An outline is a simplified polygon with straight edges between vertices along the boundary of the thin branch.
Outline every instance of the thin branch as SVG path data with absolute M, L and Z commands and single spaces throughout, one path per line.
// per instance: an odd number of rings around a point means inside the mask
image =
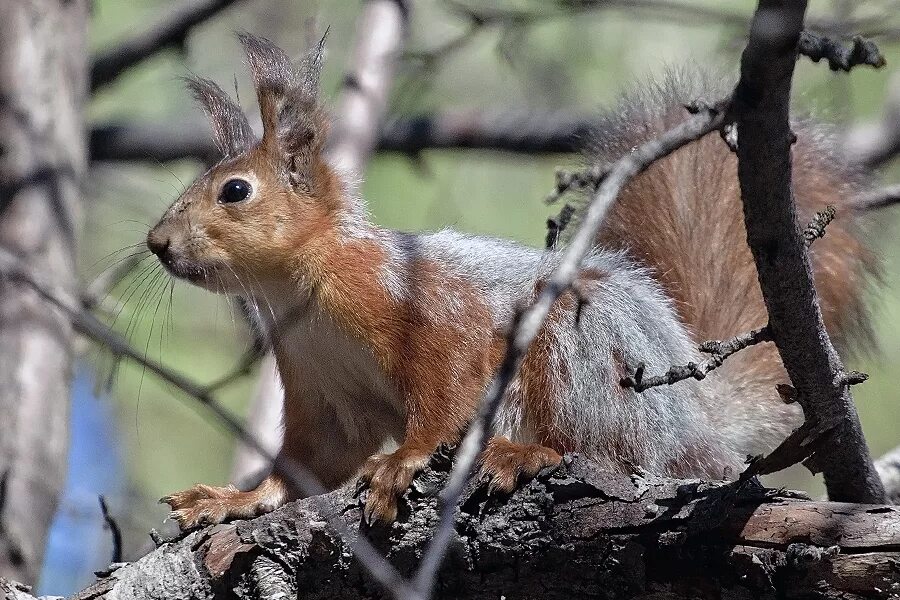
M 110 531 L 112 539 L 112 553 L 111 564 L 121 563 L 123 559 L 122 546 L 122 535 L 120 527 L 110 513 L 104 495 L 99 495 L 98 499 L 105 525 Z
M 795 137 L 789 126 L 790 89 L 807 2 L 799 0 L 760 0 L 751 27 L 748 44 L 742 55 L 740 80 L 735 91 L 731 114 L 738 129 L 738 176 L 742 195 L 748 242 L 755 260 L 773 338 L 807 421 L 789 440 L 795 446 L 809 446 L 814 439 L 817 450 L 803 463 L 812 469 L 824 471 L 829 497 L 835 501 L 882 502 L 885 494 L 874 469 L 853 402 L 844 368 L 825 330 L 812 275 L 806 240 L 797 226 L 797 214 L 791 191 L 791 166 L 790 149 Z
M 90 88 L 92 92 L 112 82 L 125 71 L 164 50 L 170 48 L 182 48 L 191 29 L 203 23 L 237 2 L 239 0 L 180 0 L 167 15 L 145 30 L 97 54 L 92 60 Z
M 441 518 L 415 577 L 415 589 L 425 598 L 431 588 L 453 532 L 456 507 L 480 452 L 484 449 L 491 431 L 493 420 L 508 386 L 516 375 L 526 352 L 538 333 L 554 302 L 573 284 L 582 261 L 592 247 L 598 231 L 607 211 L 627 182 L 645 170 L 656 161 L 693 141 L 722 126 L 727 103 L 722 102 L 700 109 L 679 125 L 665 132 L 656 139 L 643 143 L 614 164 L 591 200 L 580 227 L 563 253 L 559 265 L 551 275 L 547 284 L 528 309 L 518 311 L 509 332 L 505 355 L 480 404 L 477 415 L 463 438 L 449 482 L 441 494 L 442 503 Z
M 291 485 L 309 497 L 319 497 L 326 491 L 312 473 L 301 464 L 280 455 L 273 455 L 242 427 L 239 421 L 199 384 L 151 359 L 132 347 L 125 338 L 102 323 L 90 313 L 83 310 L 78 301 L 29 270 L 8 250 L 0 248 L 0 278 L 26 285 L 34 291 L 44 300 L 67 316 L 75 330 L 106 348 L 116 356 L 127 358 L 176 388 L 192 399 L 207 407 L 237 439 L 264 457 L 273 467 L 275 471 L 283 475 Z M 398 597 L 410 597 L 409 587 L 404 579 L 371 544 L 367 539 L 361 536 L 352 538 L 336 517 L 328 522 L 354 550 L 354 555 L 372 576 L 387 589 L 395 592 Z
M 632 388 L 639 393 L 651 388 L 672 384 L 688 379 L 702 380 L 712 371 L 722 365 L 727 358 L 743 349 L 760 343 L 773 341 L 769 325 L 740 334 L 726 341 L 706 341 L 699 345 L 698 350 L 703 353 L 709 354 L 710 358 L 700 363 L 689 362 L 685 365 L 672 366 L 665 374 L 648 378 L 644 377 L 645 365 L 638 365 L 633 375 L 624 377 L 620 382 L 623 387 Z M 816 240 L 824 237 L 826 228 L 834 218 L 836 213 L 835 208 L 830 205 L 816 213 L 802 233 L 807 248 Z M 852 371 L 847 377 L 848 386 L 864 381 L 869 376 Z M 793 395 L 795 400 L 795 391 L 792 387 Z
M 767 326 L 737 335 L 729 340 L 721 341 L 706 341 L 699 346 L 700 351 L 710 355 L 708 359 L 699 363 L 689 362 L 685 365 L 673 366 L 663 375 L 644 378 L 644 364 L 638 366 L 633 375 L 624 377 L 620 382 L 623 387 L 632 388 L 639 393 L 651 388 L 666 385 L 670 385 L 691 378 L 702 381 L 711 372 L 723 364 L 726 359 L 743 349 L 764 342 L 772 341 L 771 332 Z

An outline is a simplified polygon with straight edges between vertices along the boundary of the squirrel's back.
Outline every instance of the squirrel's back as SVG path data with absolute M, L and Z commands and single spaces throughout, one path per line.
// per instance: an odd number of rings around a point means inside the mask
M 636 261 L 650 268 L 674 303 L 679 316 L 696 341 L 721 340 L 766 324 L 767 318 L 753 259 L 747 245 L 735 156 L 715 131 L 657 162 L 627 185 L 607 216 L 598 238 L 599 246 L 624 250 Z M 842 351 L 869 330 L 863 297 L 875 266 L 874 255 L 862 240 L 851 201 L 864 185 L 863 177 L 838 157 L 835 140 L 825 127 L 806 121 L 792 123 L 798 141 L 793 147 L 793 185 L 801 226 L 829 204 L 836 207 L 837 215 L 824 237 L 814 243 L 810 252 L 824 319 L 835 344 Z M 797 407 L 785 405 L 777 395 L 774 384 L 788 382 L 776 350 L 771 343 L 744 350 L 731 358 L 718 370 L 728 393 L 710 413 L 746 452 L 764 451 L 781 441 L 800 420 Z M 655 137 L 686 118 L 684 105 L 700 98 L 720 97 L 714 91 L 724 85 L 711 77 L 670 73 L 665 79 L 627 97 L 603 118 L 589 151 L 590 160 L 601 164 L 614 161 L 642 142 Z

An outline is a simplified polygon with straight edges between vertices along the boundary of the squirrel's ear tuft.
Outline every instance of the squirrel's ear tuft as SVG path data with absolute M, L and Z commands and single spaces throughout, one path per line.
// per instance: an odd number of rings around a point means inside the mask
M 262 147 L 282 154 L 283 163 L 292 184 L 309 186 L 311 161 L 322 151 L 327 133 L 327 119 L 318 99 L 320 77 L 325 37 L 299 61 L 293 62 L 285 52 L 267 39 L 242 32 L 237 34 L 244 48 L 248 64 L 256 89 L 264 129 Z
M 238 105 L 213 81 L 199 77 L 190 77 L 184 79 L 188 88 L 192 95 L 208 115 L 213 131 L 215 144 L 225 157 L 234 157 L 252 148 L 256 140 L 254 134 L 246 116 Z

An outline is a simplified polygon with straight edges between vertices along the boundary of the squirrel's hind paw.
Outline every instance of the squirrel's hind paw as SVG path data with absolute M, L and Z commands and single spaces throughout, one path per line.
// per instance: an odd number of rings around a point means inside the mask
M 241 518 L 251 518 L 273 510 L 284 503 L 286 494 L 282 484 L 270 477 L 252 491 L 242 492 L 232 485 L 221 487 L 197 484 L 186 490 L 163 497 L 159 502 L 169 504 L 172 509 L 169 517 L 177 521 L 183 531 L 203 525 L 213 525 L 227 520 Z
M 489 493 L 497 492 L 510 493 L 515 489 L 517 481 L 521 478 L 531 479 L 544 467 L 560 465 L 562 458 L 557 452 L 550 448 L 537 444 L 522 444 L 511 441 L 505 437 L 497 436 L 491 439 L 480 458 L 480 478 L 487 480 Z

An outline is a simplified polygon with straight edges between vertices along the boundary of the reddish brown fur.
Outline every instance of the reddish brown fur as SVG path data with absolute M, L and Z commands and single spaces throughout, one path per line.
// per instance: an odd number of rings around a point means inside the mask
M 322 406 L 321 399 L 304 397 L 302 359 L 277 330 L 273 346 L 286 393 L 284 455 L 304 465 L 329 489 L 338 486 L 360 469 L 370 485 L 365 512 L 369 519 L 392 520 L 397 513 L 397 499 L 439 444 L 456 442 L 504 354 L 507 332 L 494 331 L 494 316 L 475 285 L 433 259 L 400 257 L 410 263 L 396 266 L 389 246 L 379 244 L 378 231 L 357 214 L 339 176 L 321 157 L 328 123 L 313 93 L 322 48 L 307 62 L 303 81 L 280 50 L 264 40 L 242 36 L 258 92 L 264 126 L 263 140 L 218 164 L 192 186 L 147 237 L 159 249 L 166 240 L 205 274 L 196 283 L 256 297 L 274 289 L 281 297 L 311 304 L 345 336 L 369 354 L 402 405 L 388 407 L 389 420 L 351 440 L 340 437 L 340 408 Z M 697 340 L 726 338 L 763 324 L 766 316 L 744 232 L 734 157 L 714 134 L 663 159 L 628 184 L 611 210 L 597 242 L 607 247 L 624 249 L 654 271 Z M 517 479 L 559 462 L 561 454 L 576 447 L 559 425 L 560 400 L 571 373 L 552 369 L 558 324 L 575 319 L 581 300 L 603 301 L 597 289 L 608 274 L 588 268 L 552 308 L 543 328 L 522 361 L 518 382 L 505 400 L 522 414 L 522 426 L 539 444 L 519 444 L 497 436 L 482 457 L 482 471 L 496 489 L 511 490 Z M 862 321 L 858 289 L 871 258 L 852 230 L 852 222 L 840 215 L 813 251 L 825 318 L 839 342 Z M 275 475 L 251 492 L 200 485 L 166 498 L 183 527 L 233 516 L 251 516 L 282 501 L 287 492 L 283 481 Z M 803 220 L 848 189 L 839 173 L 825 173 L 822 161 L 802 137 L 795 149 L 795 188 Z M 769 386 L 784 376 L 772 348 L 757 347 L 731 358 L 722 370 L 733 374 L 732 392 L 746 386 Z M 211 116 L 221 146 L 227 150 L 243 146 L 250 136 L 246 128 L 232 129 L 236 109 L 218 88 L 199 80 L 193 85 Z M 611 469 L 642 463 L 634 442 L 643 432 L 621 431 L 605 440 Z M 716 463 L 705 448 L 691 448 L 672 458 L 668 473 L 688 475 Z M 675 109 L 642 130 L 633 119 L 625 129 L 634 139 L 619 140 L 618 154 L 682 118 Z M 217 196 L 224 183 L 235 176 L 251 179 L 256 196 L 246 202 L 222 203 Z M 386 289 L 379 276 L 388 269 L 406 278 L 404 294 Z M 613 351 L 609 364 L 617 381 L 628 371 L 622 354 Z M 389 435 L 401 444 L 392 454 L 374 454 Z M 788 408 L 776 401 L 767 411 L 773 419 L 787 417 Z M 348 235 L 347 218 L 366 230 L 364 235 Z M 613 392 L 626 401 L 628 392 L 617 387 Z M 361 406 L 382 399 L 357 398 Z M 532 293 L 536 296 L 545 284 L 539 280 Z
M 767 318 L 753 259 L 747 246 L 735 157 L 715 132 L 657 162 L 627 185 L 609 212 L 597 241 L 604 247 L 625 249 L 636 259 L 652 268 L 657 278 L 675 302 L 677 310 L 697 341 L 723 339 L 766 324 Z M 802 129 L 793 150 L 794 189 L 801 225 L 807 224 L 814 214 L 830 204 L 837 206 L 837 218 L 828 227 L 826 236 L 815 243 L 811 251 L 815 279 L 826 324 L 838 348 L 846 349 L 850 340 L 866 333 L 862 296 L 867 277 L 874 268 L 874 256 L 860 239 L 849 202 L 854 189 L 854 176 L 842 173 L 838 165 L 821 158 L 826 151 L 804 136 Z M 761 386 L 771 391 L 772 404 L 765 408 L 771 419 L 788 420 L 796 409 L 783 404 L 775 392 L 773 384 L 787 380 L 777 352 L 773 345 L 761 345 L 742 352 L 728 360 L 722 371 L 731 374 L 735 385 Z M 673 107 L 663 120 L 652 123 L 628 143 L 635 144 L 684 118 L 680 107 Z M 749 411 L 764 410 L 745 407 Z

